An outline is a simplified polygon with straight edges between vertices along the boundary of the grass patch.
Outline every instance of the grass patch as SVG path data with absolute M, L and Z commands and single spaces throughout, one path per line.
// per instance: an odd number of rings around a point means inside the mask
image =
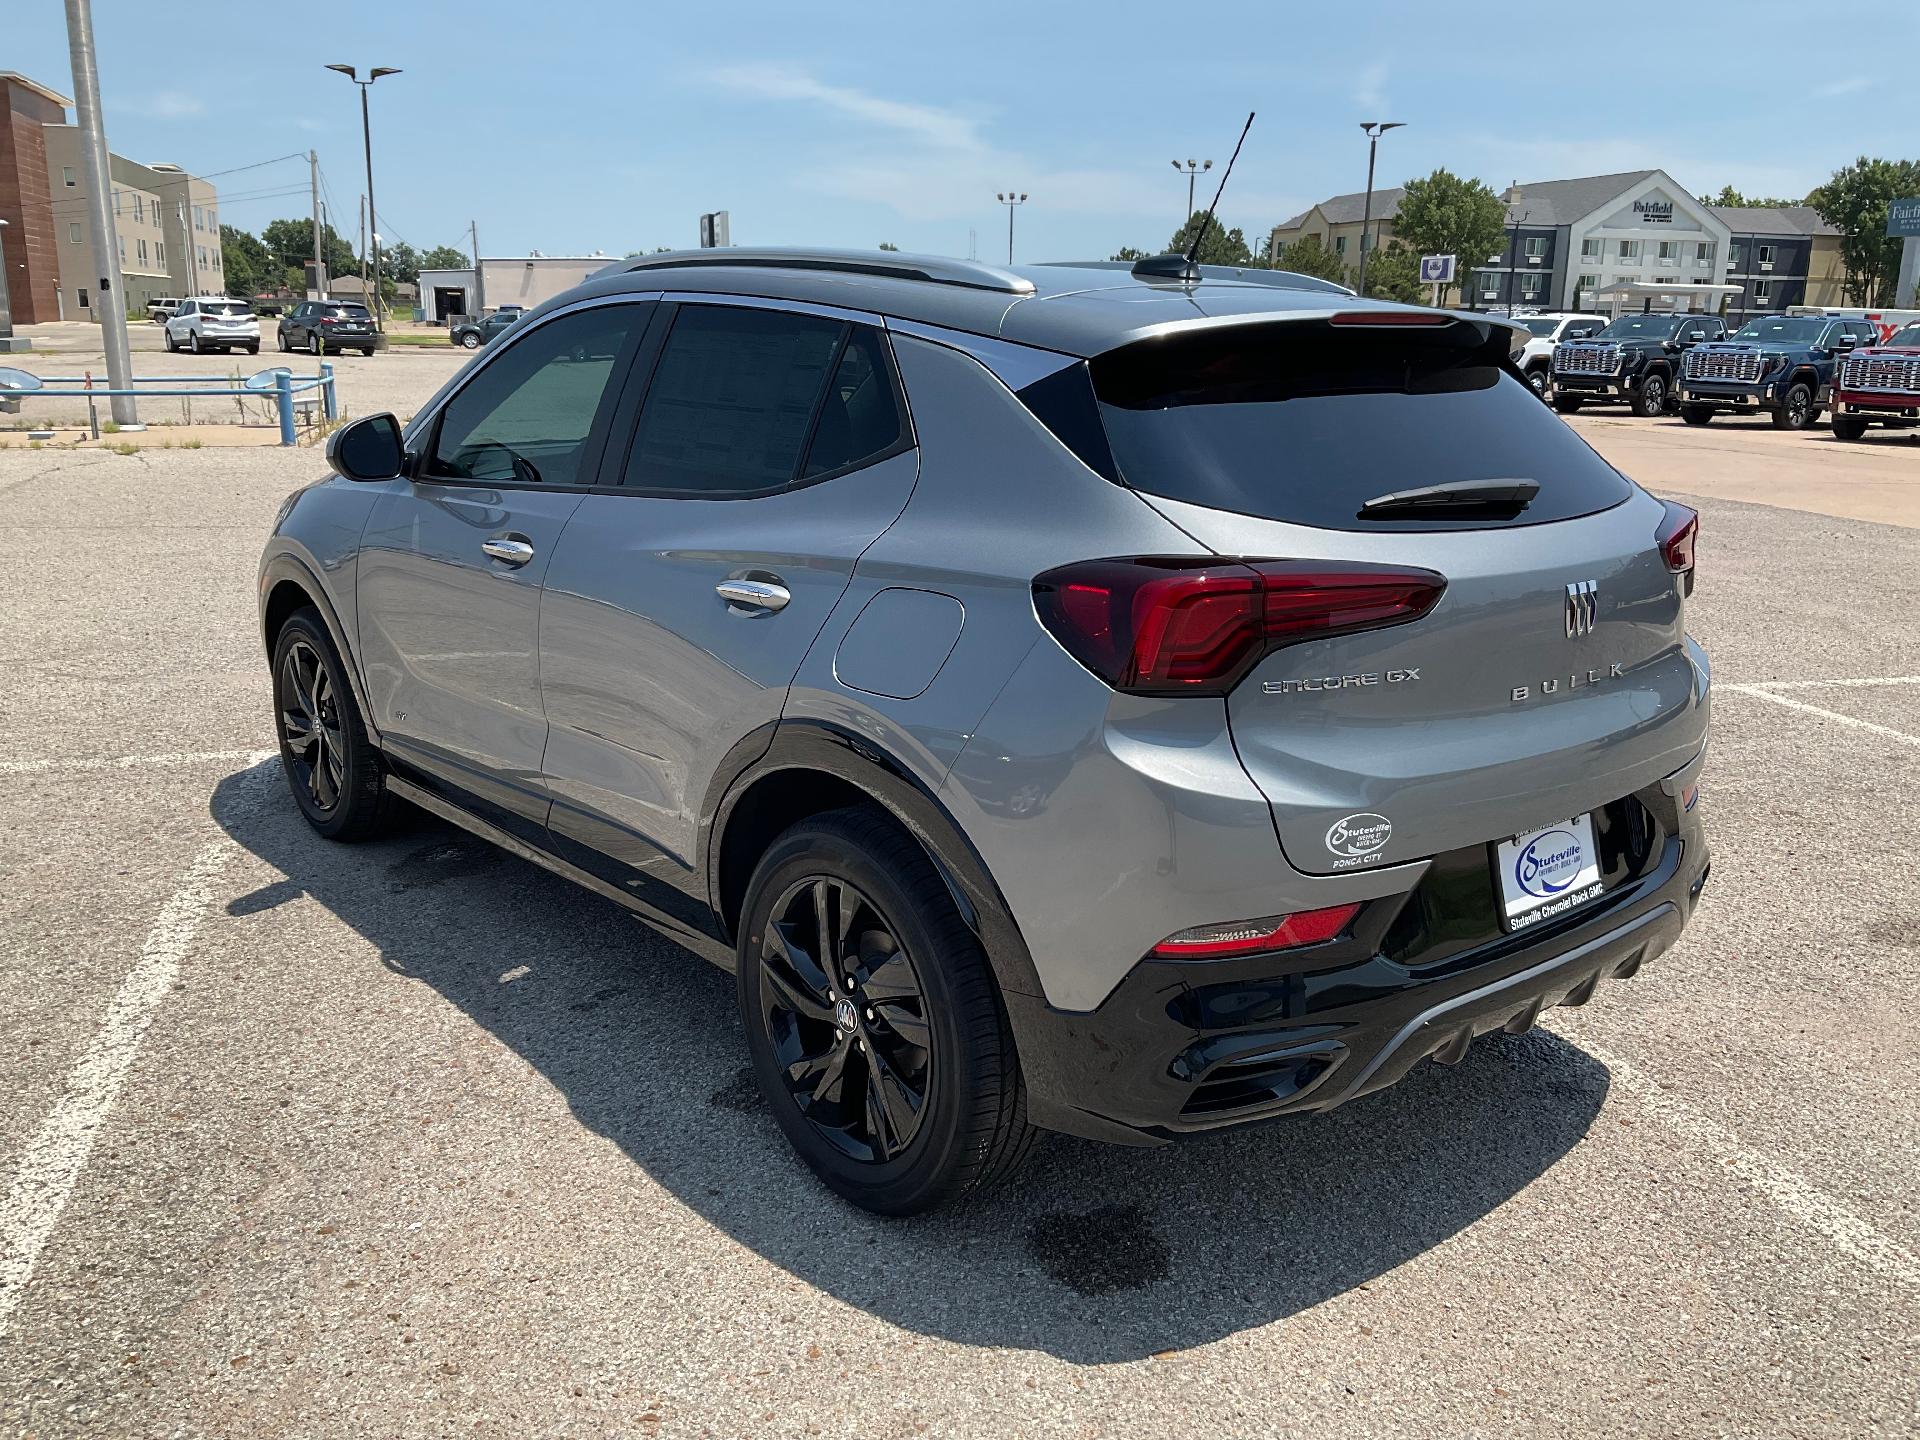
M 108 420 L 102 424 L 101 428 L 103 433 L 108 434 L 118 433 L 121 428 L 120 424 L 116 421 Z
M 124 456 L 130 456 L 139 452 L 141 447 L 137 444 L 130 442 L 123 442 L 106 447 L 114 454 Z

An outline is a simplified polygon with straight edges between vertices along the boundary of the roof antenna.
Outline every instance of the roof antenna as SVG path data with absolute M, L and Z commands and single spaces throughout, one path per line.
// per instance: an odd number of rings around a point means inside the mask
M 1214 218 L 1214 214 L 1241 148 L 1255 118 L 1255 112 L 1250 112 L 1224 171 L 1215 196 L 1185 253 L 1174 252 L 1142 259 L 1133 266 L 1132 273 L 1142 278 L 1172 279 L 1187 283 L 1198 283 L 1203 277 L 1195 259 Z

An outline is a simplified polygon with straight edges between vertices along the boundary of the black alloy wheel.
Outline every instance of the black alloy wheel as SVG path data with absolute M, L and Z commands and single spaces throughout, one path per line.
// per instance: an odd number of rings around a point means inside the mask
M 789 1143 L 822 1183 L 852 1203 L 879 1214 L 906 1215 L 928 1210 L 1004 1179 L 1019 1165 L 1032 1143 L 1024 1082 L 992 964 L 921 843 L 879 806 L 862 804 L 801 819 L 772 841 L 758 861 L 742 902 L 738 932 L 736 995 L 757 1087 Z
M 913 962 L 891 925 L 869 897 L 843 878 L 822 875 L 790 885 L 775 904 L 773 921 L 766 928 L 760 961 L 760 1004 L 788 1094 L 804 1118 L 831 1145 L 856 1161 L 886 1162 L 906 1149 L 919 1129 L 934 1073 L 926 998 Z
M 296 786 L 304 789 L 315 811 L 323 815 L 331 813 L 341 801 L 345 779 L 345 751 L 338 702 L 331 678 L 316 649 L 304 639 L 297 639 L 285 648 L 278 676 L 280 736 L 285 753 L 292 757 L 291 777 Z
M 1642 418 L 1657 418 L 1665 412 L 1667 397 L 1667 385 L 1664 375 L 1657 372 L 1644 377 L 1634 408 Z
M 1813 423 L 1816 413 L 1811 388 L 1803 382 L 1796 382 L 1789 387 L 1779 408 L 1773 412 L 1773 422 L 1776 427 L 1803 431 Z
M 386 827 L 389 805 L 384 769 L 362 719 L 338 653 L 318 612 L 308 607 L 288 618 L 274 641 L 273 676 L 276 733 L 288 786 L 305 819 L 320 835 L 343 842 L 369 838 Z

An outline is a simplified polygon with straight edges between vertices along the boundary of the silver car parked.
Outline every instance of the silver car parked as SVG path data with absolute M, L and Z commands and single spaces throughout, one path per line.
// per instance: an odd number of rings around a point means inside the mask
M 1684 631 L 1697 519 L 1620 476 L 1532 395 L 1510 360 L 1510 330 L 1488 318 L 1366 301 L 1302 276 L 1224 276 L 1165 257 L 1136 266 L 998 267 L 893 254 L 728 250 L 636 258 L 537 309 L 465 367 L 406 428 L 379 414 L 332 437 L 333 476 L 291 497 L 264 552 L 259 602 L 291 795 L 316 832 L 339 841 L 373 836 L 403 799 L 578 881 L 732 972 L 757 1082 L 795 1150 L 829 1187 L 868 1209 L 904 1214 L 944 1202 L 1011 1170 L 1038 1128 L 1136 1144 L 1344 1103 L 1633 973 L 1676 941 L 1709 873 L 1697 796 L 1710 705 L 1707 658 Z

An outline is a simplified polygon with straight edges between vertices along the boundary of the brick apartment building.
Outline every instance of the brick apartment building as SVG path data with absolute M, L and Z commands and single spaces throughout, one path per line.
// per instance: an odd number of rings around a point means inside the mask
M 98 319 L 99 265 L 94 255 L 85 162 L 78 127 L 68 121 L 69 98 L 14 72 L 0 72 L 0 218 L 10 222 L 1 234 L 15 324 L 31 324 L 63 319 Z M 224 292 L 216 187 L 171 164 L 147 165 L 110 154 L 111 203 L 124 289 L 122 305 L 138 312 L 153 298 Z

